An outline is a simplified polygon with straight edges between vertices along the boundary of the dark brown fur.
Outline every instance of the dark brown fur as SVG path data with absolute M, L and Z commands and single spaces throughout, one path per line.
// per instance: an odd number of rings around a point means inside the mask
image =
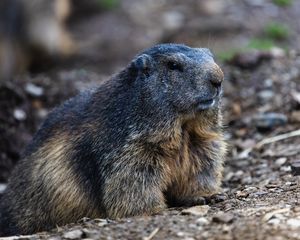
M 220 85 L 223 79 L 223 73 L 214 62 L 210 53 L 204 49 L 194 49 L 181 45 L 157 45 L 139 55 L 121 72 L 99 88 L 82 94 L 68 101 L 51 113 L 26 150 L 24 159 L 19 163 L 14 171 L 0 205 L 0 231 L 4 235 L 20 233 L 26 234 L 48 229 L 78 220 L 83 217 L 114 218 L 154 214 L 170 206 L 187 206 L 201 203 L 202 198 L 219 192 L 226 146 L 222 132 L 222 122 L 219 105 Z M 208 101 L 215 98 L 216 102 Z

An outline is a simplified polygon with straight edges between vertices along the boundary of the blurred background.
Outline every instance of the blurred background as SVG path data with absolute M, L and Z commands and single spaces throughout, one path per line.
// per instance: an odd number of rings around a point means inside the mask
M 299 128 L 300 116 L 299 108 L 300 102 L 299 74 L 300 64 L 299 52 L 300 38 L 300 26 L 299 21 L 300 1 L 294 0 L 154 0 L 58 0 L 54 1 L 42 0 L 1 0 L 0 5 L 0 182 L 4 185 L 14 164 L 20 159 L 22 151 L 42 121 L 53 107 L 82 90 L 107 80 L 110 75 L 125 67 L 129 60 L 141 50 L 157 43 L 175 42 L 197 47 L 208 47 L 214 52 L 217 62 L 223 67 L 226 78 L 224 94 L 224 105 L 225 123 L 228 128 L 227 136 L 231 141 L 230 158 L 248 157 L 249 151 L 245 151 L 253 146 L 265 136 Z M 224 177 L 227 185 L 243 176 L 243 181 L 251 181 L 252 173 L 229 173 Z

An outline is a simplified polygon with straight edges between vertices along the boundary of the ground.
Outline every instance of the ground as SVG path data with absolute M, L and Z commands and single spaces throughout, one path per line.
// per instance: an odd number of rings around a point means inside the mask
M 51 231 L 23 238 L 79 239 L 83 238 L 96 239 L 261 239 L 300 239 L 300 191 L 299 186 L 300 162 L 300 80 L 299 27 L 297 23 L 297 12 L 300 8 L 300 3 L 293 0 L 290 6 L 280 7 L 272 1 L 209 1 L 212 5 L 190 1 L 190 4 L 181 4 L 181 1 L 163 1 L 158 5 L 150 1 L 125 0 L 117 9 L 94 12 L 89 9 L 89 17 L 79 15 L 70 20 L 70 29 L 80 47 L 76 55 L 69 59 L 56 61 L 48 66 L 41 67 L 0 85 L 0 183 L 0 190 L 5 187 L 5 183 L 13 166 L 18 160 L 23 149 L 30 139 L 40 123 L 54 106 L 81 90 L 104 81 L 109 75 L 123 67 L 139 50 L 159 42 L 183 42 L 192 46 L 208 46 L 216 53 L 216 57 L 225 74 L 223 108 L 226 137 L 229 144 L 229 150 L 225 166 L 223 185 L 223 197 L 206 205 L 185 209 L 169 209 L 155 216 L 129 218 L 114 221 L 102 219 L 83 219 L 67 226 L 60 226 Z M 288 35 L 279 40 L 267 34 L 266 26 L 272 21 L 284 23 L 289 27 Z M 271 40 L 271 47 L 261 49 L 262 42 Z M 250 49 L 254 42 L 259 43 L 256 51 Z M 148 10 L 143 12 L 145 5 Z

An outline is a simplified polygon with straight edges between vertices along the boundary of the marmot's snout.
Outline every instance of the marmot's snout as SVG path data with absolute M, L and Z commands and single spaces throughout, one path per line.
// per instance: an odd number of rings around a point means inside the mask
M 201 86 L 200 87 L 199 94 L 196 99 L 196 103 L 195 106 L 197 110 L 203 110 L 208 109 L 215 106 L 218 103 L 219 99 L 222 89 L 222 83 L 224 79 L 224 75 L 222 71 L 219 66 L 215 63 L 213 62 L 209 62 L 211 63 L 205 64 L 203 73 L 200 75 L 200 79 L 199 84 L 203 85 Z

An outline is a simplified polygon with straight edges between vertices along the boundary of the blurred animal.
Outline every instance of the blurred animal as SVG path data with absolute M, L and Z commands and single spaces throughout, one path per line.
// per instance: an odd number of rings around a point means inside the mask
M 70 12 L 70 4 L 69 0 L 0 0 L 0 79 L 9 79 L 13 74 L 22 72 L 29 64 L 32 58 L 36 52 L 41 53 L 45 53 L 51 55 L 68 55 L 74 51 L 74 44 L 69 34 L 65 28 L 65 21 Z
M 161 44 L 146 50 L 135 57 L 127 67 L 98 88 L 87 91 L 67 101 L 51 113 L 36 134 L 25 152 L 24 157 L 15 168 L 2 199 L 0 206 L 0 231 L 2 235 L 21 234 L 28 234 L 72 222 L 84 217 L 97 218 L 119 218 L 140 215 L 154 214 L 169 206 L 188 206 L 201 203 L 205 197 L 219 192 L 226 146 L 222 131 L 222 118 L 219 106 L 223 74 L 209 50 L 201 48 L 192 48 L 178 44 Z

